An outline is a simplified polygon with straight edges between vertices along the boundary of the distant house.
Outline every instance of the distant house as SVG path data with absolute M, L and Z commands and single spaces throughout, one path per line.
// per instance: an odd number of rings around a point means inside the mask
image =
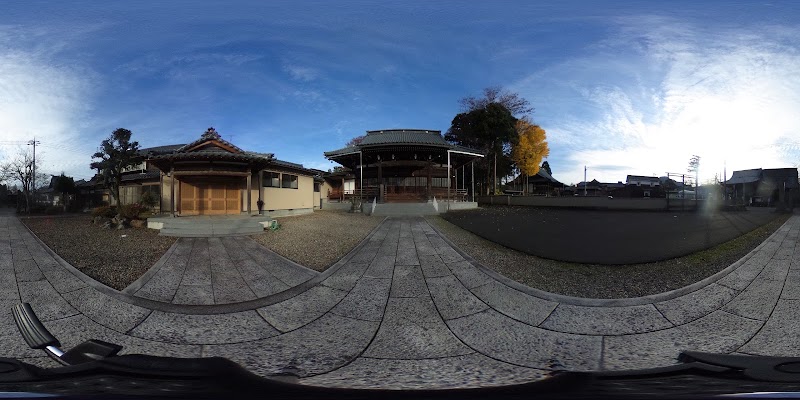
M 57 205 L 60 200 L 60 193 L 55 192 L 53 187 L 57 176 L 52 174 L 48 186 L 42 187 L 36 190 L 35 193 L 34 199 L 36 203 L 48 205 Z
M 611 196 L 616 197 L 620 197 L 625 195 L 625 183 L 619 181 L 615 183 L 601 183 L 601 187 L 605 189 L 605 194 Z
M 575 194 L 579 196 L 598 196 L 605 195 L 605 190 L 602 186 L 600 182 L 595 179 L 591 181 L 587 182 L 580 182 L 576 185 L 575 190 Z
M 724 182 L 727 198 L 746 205 L 763 205 L 770 206 L 779 200 L 781 191 L 785 190 L 788 199 L 793 203 L 797 203 L 800 195 L 800 185 L 798 181 L 798 168 L 763 169 L 762 168 L 746 170 L 734 171 L 730 179 Z
M 650 176 L 627 175 L 626 182 L 626 191 L 629 197 L 663 197 L 664 192 L 662 186 L 661 178 Z
M 661 185 L 661 180 L 657 177 L 647 176 L 627 175 L 626 181 L 626 185 L 633 186 L 657 187 Z
M 63 194 L 55 190 L 55 183 L 57 178 L 58 180 L 59 175 L 50 175 L 50 183 L 47 184 L 47 186 L 36 189 L 36 194 L 34 197 L 34 201 L 39 204 L 50 206 L 55 206 L 61 204 L 61 198 Z M 72 195 L 67 195 L 71 202 L 73 198 Z
M 544 169 L 540 169 L 537 174 L 530 176 L 518 176 L 508 184 L 509 187 L 520 188 L 527 194 L 551 196 L 560 196 L 564 188 L 564 184 L 560 182 L 553 177 Z M 527 187 L 522 186 L 527 182 Z
M 77 200 L 80 207 L 85 208 L 91 208 L 101 205 L 103 201 L 108 201 L 107 191 L 104 189 L 102 179 L 99 175 L 96 175 L 88 181 L 82 179 L 75 182 L 75 186 L 77 194 Z

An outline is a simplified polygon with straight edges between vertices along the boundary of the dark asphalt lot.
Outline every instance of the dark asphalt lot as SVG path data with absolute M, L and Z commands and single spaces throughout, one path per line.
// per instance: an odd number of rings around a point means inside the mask
M 754 229 L 779 216 L 768 208 L 752 208 L 744 212 L 717 212 L 712 214 L 677 212 L 600 211 L 503 206 L 495 206 L 472 210 L 453 212 L 442 215 L 446 220 L 477 235 L 510 248 L 540 257 L 562 261 L 591 264 L 628 264 L 654 262 L 687 255 L 728 241 Z

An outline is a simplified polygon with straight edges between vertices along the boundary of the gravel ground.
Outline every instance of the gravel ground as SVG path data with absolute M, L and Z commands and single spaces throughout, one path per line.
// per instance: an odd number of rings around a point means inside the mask
M 322 210 L 306 215 L 277 218 L 282 227 L 276 231 L 266 231 L 262 234 L 252 236 L 253 239 L 279 254 L 304 266 L 319 271 L 323 271 L 344 256 L 366 237 L 384 218 L 374 217 L 337 211 L 326 211 Z
M 106 285 L 118 290 L 122 290 L 144 274 L 170 247 L 177 238 L 158 236 L 158 231 L 142 228 L 133 228 L 122 230 L 107 230 L 91 223 L 91 217 L 87 215 L 75 216 L 19 218 L 23 223 L 54 251 L 65 260 L 85 274 Z
M 570 296 L 592 298 L 619 298 L 636 297 L 660 293 L 682 287 L 706 278 L 723 269 L 739 259 L 761 243 L 784 223 L 791 216 L 782 214 L 775 220 L 739 237 L 706 250 L 685 256 L 653 263 L 622 265 L 601 265 L 570 263 L 544 259 L 507 248 L 471 233 L 437 216 L 427 218 L 428 222 L 442 232 L 463 251 L 485 266 L 511 279 L 537 289 Z

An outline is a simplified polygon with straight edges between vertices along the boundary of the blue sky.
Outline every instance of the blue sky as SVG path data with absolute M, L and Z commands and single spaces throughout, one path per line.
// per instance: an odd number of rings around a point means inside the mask
M 519 93 L 536 107 L 532 118 L 547 131 L 551 150 L 549 160 L 556 178 L 569 184 L 583 180 L 583 166 L 588 165 L 589 179 L 624 181 L 626 174 L 653 175 L 685 171 L 691 154 L 701 155 L 701 181 L 734 169 L 797 166 L 800 154 L 800 2 L 664 1 L 560 1 L 556 2 L 472 1 L 294 1 L 168 1 L 104 2 L 4 1 L 0 15 L 0 152 L 8 155 L 18 151 L 14 143 L 35 137 L 43 144 L 36 150 L 46 172 L 90 178 L 89 157 L 114 128 L 128 127 L 143 147 L 190 142 L 211 125 L 238 146 L 323 170 L 334 166 L 321 155 L 367 130 L 401 127 L 446 130 L 459 110 L 458 99 L 496 84 Z

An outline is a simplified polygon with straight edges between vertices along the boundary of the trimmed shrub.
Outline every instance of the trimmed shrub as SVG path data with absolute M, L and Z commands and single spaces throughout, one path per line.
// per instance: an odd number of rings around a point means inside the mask
M 92 216 L 97 217 L 113 218 L 116 214 L 116 209 L 115 207 L 107 206 L 99 206 L 101 207 L 97 207 L 92 210 Z
M 148 209 L 148 208 L 143 205 L 139 203 L 134 203 L 127 205 L 123 205 L 120 212 L 123 217 L 129 219 L 140 219 L 141 214 Z
M 157 195 L 150 191 L 147 191 L 142 194 L 140 201 L 140 203 L 148 208 L 152 208 L 158 205 L 159 199 Z

